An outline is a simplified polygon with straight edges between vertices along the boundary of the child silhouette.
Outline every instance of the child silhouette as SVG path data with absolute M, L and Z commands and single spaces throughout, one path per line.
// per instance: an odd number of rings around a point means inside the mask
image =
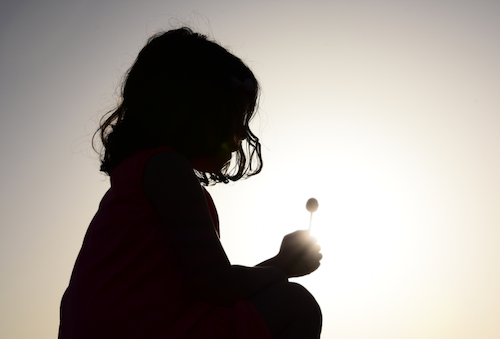
M 250 130 L 249 123 L 255 112 L 259 89 L 258 83 L 250 69 L 239 59 L 217 44 L 187 28 L 181 28 L 154 35 L 147 43 L 126 75 L 118 107 L 105 116 L 97 133 L 103 142 L 101 170 L 110 176 L 111 185 L 87 231 L 68 286 L 61 303 L 60 339 L 205 338 L 265 339 L 270 338 L 319 338 L 321 327 L 321 310 L 312 295 L 300 285 L 288 282 L 288 278 L 306 275 L 317 269 L 322 256 L 319 247 L 307 231 L 298 231 L 284 237 L 279 253 L 274 257 L 254 267 L 231 265 L 220 243 L 218 219 L 212 200 L 203 186 L 239 180 L 259 173 L 263 167 L 259 140 Z

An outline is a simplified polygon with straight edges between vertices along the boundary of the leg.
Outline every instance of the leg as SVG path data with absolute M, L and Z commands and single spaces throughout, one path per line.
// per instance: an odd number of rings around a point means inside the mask
M 322 316 L 320 308 L 313 296 L 303 287 L 299 284 L 286 282 L 274 285 L 264 290 L 250 299 L 270 330 L 273 339 L 318 339 L 320 335 L 322 323 Z

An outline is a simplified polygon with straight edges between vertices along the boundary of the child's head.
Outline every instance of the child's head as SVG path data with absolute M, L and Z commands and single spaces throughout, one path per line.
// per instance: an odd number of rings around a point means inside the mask
M 249 129 L 249 123 L 255 112 L 259 89 L 258 83 L 250 69 L 239 59 L 217 44 L 187 28 L 181 28 L 152 36 L 139 54 L 133 65 L 127 73 L 122 86 L 121 100 L 117 108 L 111 112 L 102 123 L 98 131 L 104 146 L 104 153 L 101 164 L 101 170 L 108 174 L 126 157 L 142 149 L 158 147 L 164 145 L 168 146 L 192 160 L 230 152 L 236 148 L 236 165 L 233 173 L 228 173 L 229 165 L 216 172 L 212 171 L 206 172 L 198 170 L 197 175 L 204 184 L 233 181 L 256 174 L 262 169 L 262 162 L 259 140 Z M 240 140 L 246 144 L 246 155 Z

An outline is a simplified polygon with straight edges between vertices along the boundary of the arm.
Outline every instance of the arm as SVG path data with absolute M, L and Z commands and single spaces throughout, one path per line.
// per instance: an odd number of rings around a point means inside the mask
M 188 160 L 178 153 L 165 152 L 154 155 L 149 159 L 144 169 L 143 182 L 144 191 L 148 200 L 159 215 L 167 235 L 175 244 L 181 263 L 185 268 L 188 277 L 191 284 L 206 301 L 215 305 L 225 305 L 233 303 L 237 300 L 247 298 L 274 284 L 288 280 L 281 270 L 271 266 L 263 267 L 254 267 L 232 266 L 227 257 L 215 232 L 204 194 Z

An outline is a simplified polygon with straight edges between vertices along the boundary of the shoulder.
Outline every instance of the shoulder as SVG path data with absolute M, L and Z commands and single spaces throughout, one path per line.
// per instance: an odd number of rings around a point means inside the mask
M 154 148 L 142 149 L 123 159 L 110 174 L 111 177 L 124 176 L 138 175 L 141 176 L 147 164 L 151 158 L 158 158 L 157 154 L 162 154 L 168 158 L 173 158 L 182 156 L 174 151 L 170 148 L 166 146 L 159 146 L 161 147 Z

